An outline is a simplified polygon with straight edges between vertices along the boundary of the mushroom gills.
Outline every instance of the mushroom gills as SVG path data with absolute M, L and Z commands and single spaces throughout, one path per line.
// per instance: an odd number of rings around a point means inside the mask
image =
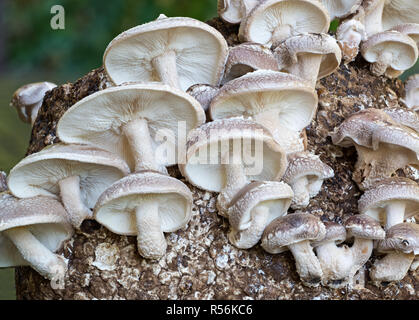
M 64 289 L 64 278 L 67 270 L 67 266 L 63 258 L 53 253 L 44 246 L 30 231 L 23 227 L 18 227 L 2 231 L 13 243 L 19 251 L 25 261 L 29 263 L 31 267 L 43 276 L 51 281 L 51 287 L 54 289 Z

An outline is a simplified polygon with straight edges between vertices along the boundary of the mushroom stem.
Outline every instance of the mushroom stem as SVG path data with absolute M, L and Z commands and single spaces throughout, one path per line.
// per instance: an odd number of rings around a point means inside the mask
M 65 261 L 62 257 L 53 253 L 47 248 L 28 230 L 23 227 L 18 227 L 3 231 L 3 232 L 13 243 L 19 251 L 25 261 L 29 263 L 31 267 L 47 279 L 51 280 L 50 284 L 53 289 L 64 289 L 64 279 L 67 268 Z
M 373 249 L 373 240 L 355 237 L 354 243 L 350 249 L 353 262 L 353 264 L 350 273 L 350 280 L 353 280 L 352 279 L 356 273 L 368 260 L 371 256 Z
M 131 152 L 134 158 L 134 162 L 135 172 L 138 172 L 142 170 L 151 170 L 158 171 L 164 173 L 168 173 L 164 167 L 160 168 L 156 163 L 154 152 L 152 146 L 151 137 L 149 129 L 147 120 L 140 118 L 131 121 L 125 124 L 122 128 L 124 134 L 127 139 L 129 144 L 131 148 Z
M 398 281 L 403 279 L 408 271 L 415 257 L 414 253 L 405 254 L 405 253 L 395 251 L 389 253 L 383 258 L 375 262 L 370 272 L 370 276 L 372 280 L 376 282 L 389 281 Z
M 294 194 L 291 207 L 294 209 L 298 209 L 303 208 L 308 206 L 310 198 L 308 187 L 308 180 L 306 176 L 297 179 L 293 181 L 290 185 L 293 190 Z
M 177 69 L 176 58 L 176 54 L 174 50 L 170 50 L 165 52 L 159 56 L 155 57 L 152 61 L 152 64 L 159 77 L 160 81 L 171 86 L 176 88 L 181 89 Z
M 405 202 L 401 201 L 391 201 L 386 207 L 386 222 L 385 229 L 387 230 L 391 228 L 393 226 L 400 223 L 403 223 L 404 219 L 406 204 Z
M 322 55 L 318 54 L 311 53 L 307 53 L 302 55 L 298 58 L 298 63 L 291 64 L 288 68 L 288 72 L 310 82 L 312 87 L 314 88 L 316 84 L 319 72 L 322 59 Z
M 269 216 L 269 208 L 265 206 L 261 205 L 255 208 L 253 212 L 249 227 L 242 231 L 234 229 L 231 230 L 228 236 L 231 243 L 238 248 L 244 249 L 248 249 L 256 245 L 261 238 L 267 224 Z
M 288 245 L 288 247 L 292 253 L 296 262 L 296 268 L 299 275 L 303 283 L 308 286 L 314 287 L 318 286 L 322 278 L 323 273 L 320 265 L 319 261 L 314 253 L 309 241 L 302 241 L 297 243 Z
M 161 226 L 161 220 L 160 220 L 158 203 L 152 198 L 143 201 L 143 202 L 140 206 L 136 208 L 135 213 L 136 224 L 138 233 L 137 236 L 138 252 L 144 257 L 150 259 L 159 259 L 166 253 L 167 244 Z
M 370 69 L 373 74 L 377 76 L 380 76 L 384 74 L 389 66 L 392 60 L 392 53 L 389 51 L 383 51 L 375 63 L 371 64 Z
M 79 228 L 84 219 L 92 217 L 92 211 L 83 203 L 80 187 L 80 176 L 70 176 L 59 181 L 60 194 L 62 202 L 68 214 L 68 218 L 70 222 L 75 228 Z

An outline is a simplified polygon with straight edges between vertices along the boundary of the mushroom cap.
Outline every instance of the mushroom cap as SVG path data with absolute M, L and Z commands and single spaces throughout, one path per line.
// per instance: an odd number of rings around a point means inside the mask
M 165 130 L 174 135 L 176 147 L 178 142 L 178 129 L 180 122 L 185 124 L 186 133 L 205 122 L 205 114 L 201 106 L 193 97 L 182 91 L 168 86 L 155 83 L 147 84 L 132 84 L 109 88 L 90 95 L 73 105 L 61 118 L 57 126 L 57 133 L 60 139 L 67 143 L 74 143 L 92 145 L 116 154 L 125 160 L 131 168 L 134 161 L 128 141 L 121 132 L 121 127 L 130 121 L 142 118 L 147 120 L 152 139 L 161 130 Z M 170 157 L 163 159 L 156 159 L 157 163 L 165 166 L 174 165 Z M 160 143 L 152 140 L 153 148 L 157 148 Z
M 261 117 L 263 114 L 267 120 L 277 121 L 281 123 L 281 126 L 293 131 L 300 131 L 309 125 L 317 109 L 318 99 L 316 92 L 309 83 L 295 76 L 289 74 L 267 70 L 258 70 L 231 81 L 224 85 L 219 91 L 212 101 L 210 107 L 210 115 L 213 120 L 240 116 L 249 117 Z
M 132 28 L 122 33 L 111 41 L 105 51 L 103 59 L 104 67 L 112 82 L 118 85 L 125 82 L 146 82 L 159 81 L 152 65 L 152 60 L 166 52 L 173 50 L 176 54 L 176 63 L 180 86 L 185 91 L 191 86 L 198 83 L 205 83 L 213 85 L 218 85 L 221 79 L 228 52 L 228 45 L 221 33 L 207 24 L 191 18 L 183 17 L 166 18 L 166 17 Z
M 196 84 L 192 86 L 186 91 L 186 92 L 198 101 L 201 105 L 205 112 L 209 109 L 210 104 L 212 100 L 218 92 L 219 88 L 218 87 L 206 84 Z
M 278 64 L 271 50 L 265 46 L 259 43 L 247 42 L 230 48 L 228 57 L 225 69 L 223 82 L 225 83 L 241 76 L 247 73 L 262 69 L 263 70 L 268 70 L 279 71 Z
M 399 32 L 404 34 L 408 36 L 413 39 L 416 43 L 418 46 L 419 42 L 419 23 L 407 23 L 403 24 L 397 25 L 391 28 L 390 30 Z
M 406 35 L 396 31 L 386 31 L 370 35 L 367 40 L 362 42 L 360 50 L 365 60 L 371 63 L 380 62 L 380 57 L 384 54 L 391 55 L 391 60 L 386 64 L 394 71 L 403 71 L 412 67 L 416 62 L 418 58 L 418 49 L 415 41 Z
M 336 244 L 340 244 L 346 240 L 346 230 L 344 226 L 335 222 L 327 221 L 322 223 L 324 224 L 326 229 L 326 233 L 325 237 L 321 240 L 312 242 L 312 247 L 317 247 L 330 242 L 335 242 Z
M 416 74 L 411 76 L 406 80 L 405 85 L 405 102 L 408 107 L 413 109 L 415 110 L 419 110 L 419 74 Z
M 183 176 L 187 178 L 189 182 L 199 188 L 210 191 L 219 192 L 223 189 L 225 182 L 225 171 L 221 152 L 228 152 L 218 145 L 228 144 L 229 148 L 228 151 L 231 156 L 237 152 L 232 147 L 240 142 L 241 149 L 246 150 L 244 144 L 245 140 L 250 153 L 256 156 L 252 158 L 255 162 L 263 160 L 263 164 L 262 171 L 258 174 L 251 174 L 245 171 L 256 163 L 250 164 L 243 163 L 245 173 L 250 180 L 259 181 L 266 181 L 277 180 L 281 178 L 286 168 L 287 163 L 285 151 L 275 141 L 269 132 L 262 126 L 252 121 L 239 118 L 216 120 L 205 124 L 191 132 L 187 144 L 186 164 L 179 164 L 179 168 Z M 262 155 L 257 154 L 256 143 L 262 143 Z M 205 159 L 200 159 L 199 154 L 207 155 Z M 241 157 L 249 155 L 241 153 Z M 212 152 L 215 148 L 216 153 Z M 259 158 L 263 155 L 263 159 Z M 201 160 L 206 162 L 202 163 Z
M 275 181 L 255 181 L 242 188 L 234 197 L 229 204 L 228 215 L 230 224 L 234 229 L 241 230 L 247 229 L 251 223 L 254 210 L 259 206 L 263 206 L 269 208 L 269 216 L 267 220 L 267 224 L 281 216 L 286 215 L 294 194 L 290 186 L 289 186 L 283 182 Z
M 325 33 L 303 33 L 286 39 L 277 45 L 274 50 L 275 57 L 277 58 L 279 66 L 286 70 L 288 66 L 298 63 L 299 59 L 302 55 L 322 55 L 322 60 L 319 69 L 317 79 L 320 79 L 334 72 L 339 67 L 342 56 L 341 50 L 335 38 Z
M 304 241 L 319 241 L 324 238 L 326 234 L 326 230 L 325 226 L 318 217 L 307 213 L 295 213 L 277 218 L 268 225 L 263 233 L 261 246 L 268 252 L 274 254 L 286 251 L 288 245 Z
M 222 20 L 229 23 L 234 24 L 238 24 L 254 6 L 262 0 L 218 0 L 217 7 L 217 11 Z
M 312 182 L 319 180 L 322 180 L 330 178 L 334 176 L 334 172 L 332 168 L 321 161 L 319 156 L 313 154 L 308 152 L 298 152 L 287 155 L 288 163 L 288 167 L 282 179 L 287 183 L 291 183 L 298 179 L 302 177 L 307 176 L 308 180 L 313 180 Z
M 245 41 L 250 41 L 272 46 L 272 39 L 275 29 L 286 24 L 292 28 L 292 35 L 305 32 L 324 33 L 329 29 L 330 19 L 327 10 L 318 0 L 267 0 L 259 3 L 241 22 L 239 32 L 239 37 Z
M 396 122 L 401 125 L 408 127 L 414 130 L 418 133 L 419 133 L 419 114 L 414 111 L 407 109 L 396 107 L 392 107 L 394 108 L 389 108 L 381 109 L 387 114 Z
M 385 231 L 377 220 L 367 215 L 363 214 L 358 214 L 353 216 L 352 216 L 345 221 L 345 229 L 346 227 L 348 237 L 352 237 L 364 239 L 375 240 L 385 239 Z
M 415 255 L 419 255 L 419 225 L 414 223 L 401 223 L 394 226 L 387 230 L 385 239 L 378 241 L 377 246 L 377 250 L 380 252 L 386 252 L 397 251 L 402 252 L 408 254 L 413 252 Z
M 0 192 L 3 192 L 8 190 L 7 181 L 7 176 L 5 172 L 1 171 L 0 172 Z
M 358 9 L 362 2 L 362 0 L 321 0 L 322 3 L 328 11 L 330 16 L 331 20 L 334 20 L 336 18 L 344 18 L 356 12 L 357 8 Z
M 18 199 L 6 192 L 0 194 L 0 268 L 17 266 L 28 265 L 14 245 L 7 236 L 2 235 L 2 231 L 19 227 L 25 227 L 46 247 L 51 251 L 54 252 L 60 249 L 64 241 L 72 237 L 73 230 L 67 219 L 67 214 L 62 204 L 53 198 L 40 196 L 24 199 Z
M 187 224 L 191 217 L 192 199 L 192 194 L 186 185 L 179 180 L 158 172 L 150 171 L 142 171 L 123 178 L 112 185 L 100 196 L 94 209 L 94 216 L 96 220 L 114 233 L 122 235 L 137 235 L 137 231 L 135 215 L 135 209 L 140 205 L 144 198 L 156 200 L 159 206 L 159 215 L 161 222 L 161 230 L 164 232 L 171 232 L 179 229 Z
M 31 122 L 30 114 L 27 114 L 27 110 L 24 108 L 31 106 L 36 107 L 40 107 L 42 103 L 45 93 L 58 85 L 50 82 L 37 82 L 33 83 L 27 84 L 17 89 L 13 95 L 11 102 L 11 106 L 15 107 L 18 111 L 20 119 L 24 122 Z
M 401 24 L 412 23 L 417 23 L 419 20 L 419 6 L 417 0 L 385 0 L 382 16 L 382 29 L 387 30 Z
M 358 208 L 360 213 L 370 216 L 384 224 L 386 220 L 386 213 L 385 208 L 388 203 L 392 201 L 402 201 L 406 204 L 405 213 L 405 219 L 415 215 L 419 212 L 419 185 L 414 181 L 407 178 L 399 177 L 392 177 L 380 181 L 375 185 L 366 191 L 361 197 L 358 202 Z
M 28 156 L 18 163 L 10 172 L 8 179 L 9 190 L 17 197 L 22 198 L 28 198 L 40 195 L 53 197 L 60 196 L 59 181 L 67 177 L 76 176 L 80 176 L 80 188 L 83 199 L 88 208 L 93 208 L 98 198 L 103 191 L 114 182 L 120 179 L 129 173 L 129 169 L 126 163 L 115 155 L 106 151 L 82 145 L 67 145 L 59 143 L 47 147 L 40 151 Z

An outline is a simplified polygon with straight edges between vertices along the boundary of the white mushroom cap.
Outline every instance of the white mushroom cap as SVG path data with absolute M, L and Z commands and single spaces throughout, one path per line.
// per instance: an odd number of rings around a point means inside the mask
M 210 115 L 212 119 L 220 119 L 241 116 L 252 119 L 267 128 L 287 153 L 304 150 L 303 143 L 299 132 L 309 125 L 315 114 L 317 107 L 318 98 L 316 92 L 309 83 L 295 76 L 288 74 L 279 72 L 264 70 L 258 70 L 231 81 L 223 86 L 210 105 Z
M 181 17 L 168 18 L 160 16 L 157 20 L 132 28 L 120 34 L 110 42 L 104 53 L 103 61 L 105 69 L 111 80 L 118 85 L 125 82 L 144 82 L 161 81 L 186 91 L 191 86 L 198 83 L 204 83 L 214 85 L 218 85 L 221 79 L 228 52 L 228 46 L 223 36 L 215 29 L 207 24 L 191 18 Z
M 244 174 L 246 179 L 257 181 L 267 181 L 280 179 L 285 171 L 287 163 L 285 153 L 282 149 L 274 140 L 268 131 L 263 127 L 250 120 L 246 120 L 238 118 L 216 120 L 205 124 L 191 132 L 187 144 L 187 155 L 185 164 L 179 164 L 180 171 L 188 181 L 199 188 L 214 192 L 221 192 L 225 187 L 226 179 L 225 166 L 231 164 L 236 164 L 230 162 L 227 158 L 236 156 L 241 159 L 244 167 Z M 253 172 L 255 163 L 245 163 L 249 160 L 253 160 L 256 162 L 263 160 L 263 165 L 260 166 L 261 172 L 257 173 Z M 233 150 L 234 145 L 238 144 L 244 152 Z M 262 151 L 262 154 L 257 154 L 252 159 L 248 158 L 251 154 L 254 156 L 255 152 Z M 219 144 L 229 146 L 225 149 L 218 147 Z M 261 150 L 256 150 L 256 144 L 261 144 Z M 245 144 L 251 146 L 246 149 Z
M 357 8 L 358 9 L 362 2 L 362 0 L 321 0 L 322 4 L 325 6 L 329 13 L 331 20 L 333 20 L 336 18 L 344 18 L 356 12 Z
M 185 226 L 191 219 L 192 195 L 187 186 L 175 178 L 154 171 L 143 171 L 126 177 L 116 182 L 101 195 L 94 209 L 94 215 L 96 220 L 114 233 L 124 235 L 137 235 L 139 253 L 144 257 L 154 259 L 162 257 L 166 250 L 166 243 L 163 232 L 173 232 Z
M 129 173 L 129 169 L 125 162 L 112 153 L 87 146 L 75 145 L 54 144 L 37 153 L 28 156 L 18 163 L 10 172 L 8 179 L 8 183 L 11 193 L 20 198 L 28 198 L 40 195 L 56 197 L 60 197 L 69 214 L 69 218 L 74 226 L 79 226 L 83 219 L 91 216 L 90 208 L 93 208 L 100 194 L 113 183 Z
M 383 225 L 386 225 L 386 229 L 390 229 L 394 225 L 400 223 L 419 212 L 419 185 L 414 181 L 407 178 L 397 177 L 384 179 L 366 191 L 359 200 L 358 207 L 360 213 L 365 214 L 372 217 L 378 221 Z
M 249 41 L 263 44 L 270 46 L 274 43 L 303 32 L 324 33 L 329 29 L 330 19 L 326 8 L 318 0 L 266 0 L 257 5 L 240 24 L 239 37 L 242 41 Z
M 133 84 L 109 88 L 90 95 L 73 105 L 62 117 L 57 126 L 57 133 L 62 142 L 92 145 L 116 154 L 123 158 L 133 170 L 150 169 L 165 172 L 165 166 L 176 165 L 179 142 L 179 132 L 183 127 L 185 138 L 189 131 L 205 122 L 205 114 L 199 103 L 189 95 L 184 92 L 165 85 L 152 83 L 148 84 Z M 163 146 L 168 146 L 167 154 L 163 152 L 157 153 L 157 148 L 163 144 L 164 134 L 169 137 Z
M 419 23 L 408 23 L 404 24 L 401 24 L 391 28 L 390 30 L 396 31 L 404 34 L 408 36 L 413 39 L 416 43 L 417 46 L 419 46 Z
M 72 236 L 73 230 L 67 219 L 65 210 L 61 204 L 52 198 L 40 196 L 26 199 L 18 199 L 7 193 L 0 193 L 0 268 L 31 265 L 38 273 L 51 280 L 51 285 L 54 289 L 63 288 L 64 277 L 67 267 L 63 258 L 52 253 L 58 251 L 62 246 L 63 242 Z
M 288 155 L 288 167 L 282 179 L 292 187 L 294 194 L 293 202 L 291 206 L 294 209 L 304 208 L 308 206 L 310 198 L 316 196 L 320 190 L 324 179 L 330 178 L 334 176 L 334 172 L 332 168 L 322 162 L 318 156 L 307 152 L 296 152 Z
M 366 61 L 372 63 L 371 68 L 371 72 L 375 75 L 380 76 L 384 74 L 391 78 L 397 77 L 406 70 L 412 67 L 416 62 L 418 58 L 418 49 L 415 41 L 408 36 L 396 31 L 385 31 L 371 36 L 361 44 L 361 52 Z
M 311 82 L 312 86 L 315 87 L 316 81 L 332 73 L 338 68 L 341 61 L 341 50 L 334 37 L 325 34 L 304 33 L 296 36 L 290 37 L 275 46 L 274 53 L 281 71 L 285 71 Z
M 218 4 L 217 8 L 218 14 L 224 21 L 232 24 L 236 24 L 240 23 L 243 18 L 262 0 L 218 0 Z
M 239 248 L 246 249 L 253 247 L 259 241 L 266 226 L 275 219 L 286 214 L 292 200 L 293 194 L 292 188 L 283 182 L 274 181 L 264 182 L 257 181 L 245 186 L 234 196 L 229 205 L 227 212 L 231 228 L 229 235 L 230 242 Z
M 247 73 L 262 69 L 267 70 L 279 71 L 278 64 L 271 50 L 263 45 L 262 44 L 247 42 L 230 48 L 228 58 L 226 64 L 223 81 L 221 82 L 225 83 L 234 79 L 242 76 Z
M 56 84 L 49 82 L 37 82 L 25 85 L 16 90 L 14 94 L 11 102 L 11 106 L 15 107 L 21 120 L 25 122 L 33 124 L 37 116 L 39 110 L 42 105 L 43 99 L 46 92 L 57 86 Z
M 406 80 L 405 85 L 405 102 L 407 106 L 408 107 L 414 110 L 419 110 L 419 74 L 416 74 L 411 76 Z

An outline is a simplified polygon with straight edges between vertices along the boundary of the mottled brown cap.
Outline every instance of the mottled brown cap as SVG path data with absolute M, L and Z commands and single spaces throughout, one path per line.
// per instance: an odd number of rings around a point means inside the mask
M 334 172 L 332 168 L 324 163 L 320 160 L 319 156 L 313 154 L 308 152 L 295 152 L 287 155 L 288 163 L 287 169 L 283 177 L 283 180 L 288 183 L 291 183 L 296 180 L 304 176 L 314 177 L 321 180 L 330 178 L 334 176 Z
M 187 186 L 179 180 L 158 172 L 152 171 L 143 171 L 125 177 L 111 185 L 99 198 L 94 209 L 94 216 L 97 221 L 116 234 L 129 235 L 137 235 L 137 230 L 135 220 L 133 217 L 136 207 L 140 205 L 143 198 L 153 198 L 159 205 L 159 214 L 162 225 L 160 229 L 164 232 L 171 232 L 177 230 L 187 224 L 191 216 L 192 200 L 193 200 L 191 192 Z
M 238 230 L 244 230 L 251 223 L 252 211 L 259 205 L 269 208 L 269 216 L 267 220 L 267 224 L 274 220 L 276 218 L 287 214 L 287 211 L 291 203 L 293 196 L 293 192 L 290 186 L 289 186 L 283 182 L 273 181 L 265 181 L 261 182 L 257 181 L 249 184 L 242 188 L 234 197 L 231 201 L 228 210 L 229 221 L 232 227 Z
M 270 133 L 267 129 L 253 121 L 240 118 L 231 118 L 218 120 L 207 123 L 194 130 L 192 130 L 188 136 L 186 158 L 186 164 L 179 164 L 179 168 L 182 174 L 191 183 L 199 188 L 210 191 L 220 192 L 224 185 L 225 177 L 225 172 L 221 158 L 223 149 L 220 145 L 226 144 L 230 147 L 229 151 L 230 155 L 234 153 L 231 147 L 235 142 L 239 142 L 243 148 L 243 142 L 246 141 L 252 144 L 261 143 L 262 150 L 262 154 L 255 154 L 256 160 L 263 160 L 263 167 L 261 173 L 253 175 L 249 175 L 249 180 L 262 181 L 279 180 L 285 171 L 287 165 L 286 154 L 279 144 L 275 141 Z M 200 159 L 201 152 L 206 155 L 205 159 Z M 212 147 L 215 147 L 216 153 L 210 151 Z
M 325 225 L 326 230 L 326 234 L 324 238 L 322 240 L 318 241 L 313 241 L 312 244 L 313 247 L 317 247 L 330 242 L 335 242 L 336 244 L 340 244 L 346 240 L 346 230 L 344 226 L 335 222 L 327 221 L 322 223 Z
M 397 251 L 402 252 L 407 254 L 412 252 L 416 255 L 419 255 L 419 225 L 414 223 L 401 223 L 391 227 L 386 233 L 386 237 L 384 240 L 378 241 L 377 248 L 378 252 L 386 252 Z
M 347 233 L 348 237 L 352 237 L 364 239 L 374 240 L 385 239 L 385 232 L 378 221 L 367 215 L 361 214 L 352 216 L 345 221 L 345 226 Z
M 196 84 L 192 86 L 186 91 L 186 92 L 194 98 L 201 104 L 202 108 L 206 111 L 208 110 L 211 102 L 218 92 L 219 88 L 218 87 L 206 84 Z
M 402 108 L 396 107 L 392 107 L 394 108 L 389 108 L 381 109 L 385 112 L 396 122 L 399 124 L 406 126 L 414 130 L 418 133 L 419 133 L 419 114 L 414 111 Z
M 415 181 L 402 177 L 393 177 L 391 178 L 383 179 L 367 190 L 365 192 L 358 201 L 358 208 L 360 213 L 368 215 L 372 217 L 376 220 L 384 224 L 386 215 L 385 207 L 388 202 L 395 201 L 402 201 L 406 204 L 405 211 L 405 219 L 415 215 L 419 212 L 419 186 Z
M 248 42 L 230 48 L 228 57 L 224 73 L 223 83 L 227 83 L 227 82 L 244 75 L 247 73 L 262 69 L 263 70 L 268 70 L 279 71 L 278 64 L 271 50 L 263 45 L 258 43 Z
M 304 241 L 319 241 L 325 237 L 326 233 L 326 228 L 319 218 L 313 215 L 306 213 L 295 213 L 277 218 L 268 225 L 263 233 L 261 246 L 269 253 L 279 253 L 287 250 L 288 245 Z

